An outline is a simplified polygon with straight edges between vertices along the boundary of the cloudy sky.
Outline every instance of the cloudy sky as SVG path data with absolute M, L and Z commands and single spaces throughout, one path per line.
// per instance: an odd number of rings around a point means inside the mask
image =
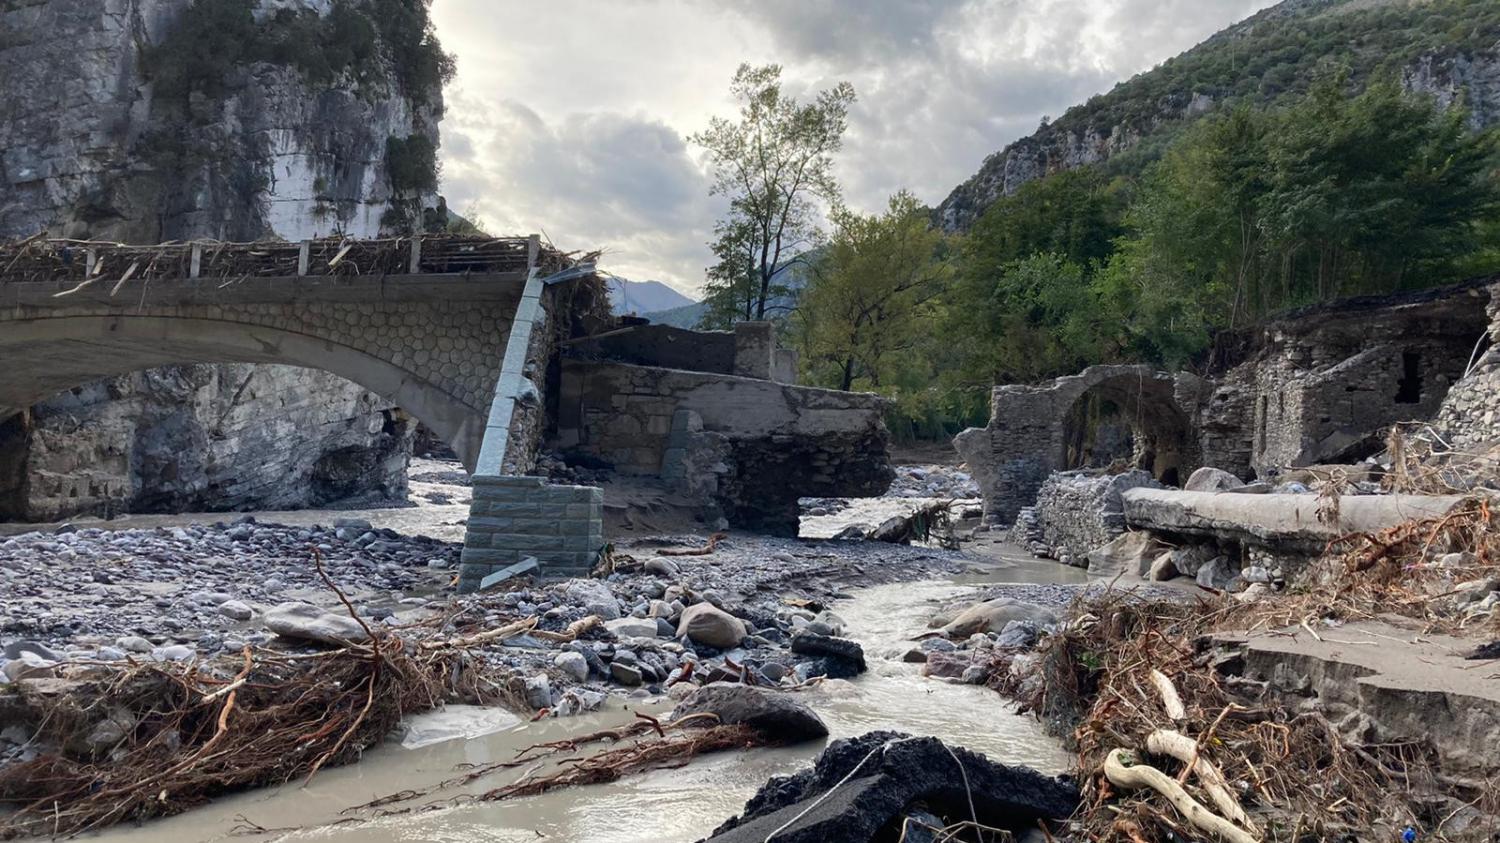
M 727 85 L 739 62 L 782 64 L 787 90 L 805 95 L 847 79 L 859 94 L 838 168 L 850 206 L 875 211 L 897 189 L 907 188 L 932 205 L 976 170 L 986 155 L 1033 130 L 1044 115 L 1052 116 L 1195 44 L 1220 28 L 1272 3 L 1268 0 L 545 0 L 436 0 L 433 11 L 440 39 L 458 58 L 458 76 L 447 92 L 448 113 L 442 125 L 443 189 L 453 209 L 476 214 L 494 233 L 544 232 L 563 249 L 606 248 L 610 270 L 636 280 L 659 279 L 693 295 L 701 284 L 718 201 L 710 198 L 701 153 L 684 140 L 715 115 L 733 115 Z

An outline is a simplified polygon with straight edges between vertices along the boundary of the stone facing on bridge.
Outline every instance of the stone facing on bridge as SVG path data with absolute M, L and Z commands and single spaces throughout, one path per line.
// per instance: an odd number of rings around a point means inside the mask
M 461 562 L 459 590 L 466 593 L 477 589 L 484 576 L 531 556 L 537 559 L 548 576 L 587 576 L 605 543 L 603 532 L 603 490 L 597 487 L 549 485 L 541 477 L 476 475 L 473 479 L 473 500 Z

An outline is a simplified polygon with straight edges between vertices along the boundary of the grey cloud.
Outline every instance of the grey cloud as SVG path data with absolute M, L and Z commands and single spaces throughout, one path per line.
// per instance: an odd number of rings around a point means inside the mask
M 706 178 L 694 163 L 680 134 L 663 123 L 646 117 L 603 112 L 571 115 L 551 124 L 526 104 L 505 100 L 484 110 L 484 117 L 469 125 L 459 115 L 450 118 L 473 143 L 473 157 L 449 159 L 443 182 L 452 206 L 461 210 L 471 207 L 497 232 L 545 231 L 560 247 L 571 249 L 608 248 L 613 269 L 637 277 L 659 277 L 689 287 L 702 273 L 702 245 L 717 209 L 708 199 Z

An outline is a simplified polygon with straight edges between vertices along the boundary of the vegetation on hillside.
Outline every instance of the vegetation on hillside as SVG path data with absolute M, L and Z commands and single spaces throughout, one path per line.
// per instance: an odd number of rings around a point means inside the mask
M 892 425 L 898 435 L 938 436 L 984 419 L 992 383 L 1035 381 L 1101 362 L 1146 362 L 1177 369 L 1203 360 L 1216 332 L 1245 326 L 1288 308 L 1362 293 L 1388 293 L 1437 285 L 1500 269 L 1499 193 L 1496 132 L 1472 132 L 1462 107 L 1444 109 L 1427 96 L 1405 93 L 1393 78 L 1375 79 L 1357 88 L 1345 72 L 1325 74 L 1303 94 L 1270 106 L 1229 108 L 1189 126 L 1138 178 L 1087 167 L 1036 181 L 991 206 L 967 235 L 945 236 L 926 229 L 909 202 L 896 198 L 887 214 L 867 219 L 845 214 L 804 295 L 794 325 L 810 383 L 883 391 L 898 401 Z M 909 261 L 918 252 L 926 258 L 920 268 Z
M 439 47 L 428 13 L 429 0 L 336 0 L 325 17 L 311 10 L 280 9 L 260 23 L 254 18 L 255 0 L 197 0 L 187 7 L 163 40 L 143 53 L 143 72 L 160 100 L 188 102 L 195 93 L 215 101 L 223 96 L 231 71 L 256 63 L 295 67 L 311 87 L 331 87 L 337 84 L 357 89 L 369 89 L 392 77 L 403 94 L 417 102 L 426 102 L 454 73 L 454 60 Z

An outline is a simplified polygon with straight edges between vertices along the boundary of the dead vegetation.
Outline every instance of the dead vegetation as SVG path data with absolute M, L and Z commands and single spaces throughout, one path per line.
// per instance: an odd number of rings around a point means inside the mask
M 410 237 L 359 239 L 331 237 L 310 240 L 303 243 L 271 240 L 242 243 L 209 240 L 177 241 L 153 245 L 128 245 L 104 241 L 48 239 L 41 234 L 0 246 L 0 282 L 67 282 L 75 285 L 59 294 L 71 294 L 97 283 L 116 291 L 127 282 L 190 277 L 227 282 L 253 277 L 386 275 L 412 273 L 415 253 L 415 271 L 426 273 L 526 273 L 531 241 L 522 237 L 495 238 L 453 235 L 422 235 L 418 247 Z M 544 242 L 538 252 L 538 269 L 543 276 L 592 260 L 598 255 L 567 254 Z
M 1069 623 L 1032 654 L 998 656 L 992 685 L 1072 739 L 1086 796 L 1077 816 L 1085 839 L 1134 841 L 1203 838 L 1234 841 L 1277 840 L 1398 839 L 1406 827 L 1428 829 L 1423 839 L 1487 839 L 1447 831 L 1456 800 L 1490 816 L 1500 814 L 1500 783 L 1453 778 L 1439 770 L 1434 750 L 1423 742 L 1362 745 L 1312 709 L 1293 709 L 1265 696 L 1263 684 L 1241 679 L 1225 668 L 1211 636 L 1221 630 L 1307 628 L 1394 614 L 1420 622 L 1430 631 L 1495 631 L 1492 612 L 1473 613 L 1464 596 L 1500 588 L 1500 538 L 1488 500 L 1476 496 L 1442 517 L 1408 522 L 1377 534 L 1345 536 L 1331 545 L 1308 584 L 1273 599 L 1244 604 L 1225 598 L 1193 603 L 1147 600 L 1115 591 L 1083 598 L 1071 608 Z
M 488 666 L 477 646 L 531 630 L 536 619 L 473 635 L 450 637 L 441 632 L 451 617 L 397 634 L 379 634 L 365 626 L 370 641 L 321 652 L 293 652 L 247 647 L 240 655 L 202 663 L 96 663 L 79 666 L 71 678 L 19 683 L 0 702 L 0 710 L 35 729 L 33 741 L 53 749 L 31 761 L 0 768 L 0 803 L 16 809 L 0 817 L 0 840 L 33 835 L 68 835 L 181 812 L 226 791 L 312 777 L 324 766 L 348 763 L 389 734 L 402 717 L 454 701 L 523 707 L 524 692 L 519 679 Z M 350 603 L 325 575 L 325 580 L 358 621 Z M 592 624 L 581 626 L 553 636 L 575 636 Z

